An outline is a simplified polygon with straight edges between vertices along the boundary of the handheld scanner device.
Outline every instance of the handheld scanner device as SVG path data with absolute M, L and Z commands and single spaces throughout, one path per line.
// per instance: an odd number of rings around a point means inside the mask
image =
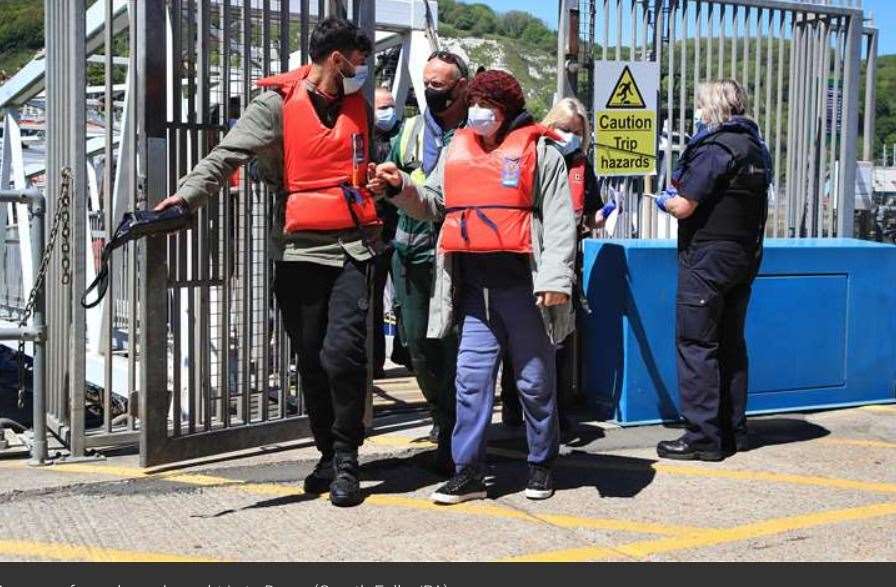
M 143 237 L 165 235 L 188 228 L 192 220 L 192 213 L 187 205 L 175 205 L 161 211 L 142 210 L 125 213 L 119 225 L 109 241 L 104 246 L 101 256 L 101 266 L 96 277 L 81 297 L 81 303 L 84 308 L 91 308 L 99 304 L 107 292 L 109 266 L 113 250 L 123 246 L 127 243 Z M 88 296 L 93 290 L 97 290 L 97 298 L 91 302 L 87 301 Z

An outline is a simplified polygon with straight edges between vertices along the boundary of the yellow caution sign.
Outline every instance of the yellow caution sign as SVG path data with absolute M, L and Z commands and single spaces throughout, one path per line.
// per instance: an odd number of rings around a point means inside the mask
M 657 94 L 659 83 L 659 65 L 654 62 L 603 62 L 596 63 L 595 78 L 595 172 L 602 176 L 651 175 L 656 173 L 658 125 L 657 106 Z M 616 81 L 611 85 L 608 80 Z
M 647 107 L 629 67 L 625 66 L 607 102 L 605 107 L 609 109 L 643 109 Z

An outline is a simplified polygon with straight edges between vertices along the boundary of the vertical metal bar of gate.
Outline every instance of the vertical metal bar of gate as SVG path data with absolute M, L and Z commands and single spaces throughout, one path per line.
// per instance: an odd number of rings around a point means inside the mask
M 86 240 L 87 236 L 86 139 L 83 131 L 86 127 L 86 69 L 83 65 L 86 61 L 85 37 L 86 33 L 86 0 L 72 0 L 67 5 L 69 9 L 68 29 L 69 33 L 68 58 L 70 65 L 68 69 L 70 96 L 70 116 L 66 118 L 72 169 L 71 210 L 71 238 L 72 272 L 69 302 L 71 310 L 70 347 L 70 422 L 71 432 L 69 449 L 73 457 L 80 457 L 85 455 L 85 421 L 86 339 L 84 335 L 86 324 L 86 314 L 75 292 L 82 292 L 86 287 Z
M 861 49 L 861 39 L 863 23 L 863 14 L 859 11 L 849 14 L 846 32 L 844 78 L 843 123 L 841 127 L 840 178 L 837 229 L 837 236 L 841 238 L 853 237 L 854 231 L 854 207 L 857 148 L 858 109 Z
M 165 167 L 166 131 L 165 126 L 166 84 L 159 81 L 166 79 L 166 52 L 159 49 L 167 46 L 166 37 L 165 4 L 153 2 L 136 2 L 136 56 L 137 64 L 136 105 L 138 138 L 137 149 L 140 197 L 147 207 L 155 205 L 164 195 L 166 184 L 163 174 Z M 161 457 L 156 451 L 164 450 L 164 444 L 151 442 L 153 438 L 168 437 L 167 397 L 162 401 L 158 401 L 160 395 L 167 396 L 167 311 L 166 296 L 159 293 L 167 291 L 165 243 L 162 239 L 142 239 L 139 247 L 144 270 L 141 281 L 141 313 L 140 346 L 142 350 L 140 379 L 142 427 L 141 442 L 141 462 L 146 467 Z

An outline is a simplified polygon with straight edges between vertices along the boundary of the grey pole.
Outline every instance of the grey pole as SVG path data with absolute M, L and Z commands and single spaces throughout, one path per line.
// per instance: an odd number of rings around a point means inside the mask
M 34 466 L 41 466 L 46 464 L 48 457 L 47 430 L 45 396 L 46 353 L 45 312 L 44 286 L 36 292 L 35 304 L 32 316 L 32 328 L 40 334 L 33 344 L 34 346 L 32 386 L 33 402 L 33 418 L 32 429 L 33 435 L 29 465 Z M 44 248 L 44 231 L 45 207 L 42 200 L 32 202 L 30 225 L 31 225 L 32 261 L 35 271 L 40 267 Z
M 837 236 L 841 238 L 851 238 L 854 233 L 855 178 L 857 163 L 858 93 L 861 54 L 862 18 L 862 11 L 855 11 L 849 18 L 846 42 L 846 59 L 844 75 L 844 86 L 843 118 L 844 139 L 841 145 L 840 159 L 842 168 L 840 176 L 840 204 L 838 214 Z
M 873 157 L 873 142 L 876 114 L 876 78 L 878 43 L 878 29 L 866 29 L 868 34 L 867 51 L 867 64 L 865 78 L 864 128 L 863 161 L 871 161 Z
M 554 103 L 569 95 L 569 72 L 567 68 L 567 48 L 569 44 L 568 34 L 569 32 L 569 0 L 559 0 L 558 5 L 559 13 L 557 43 L 557 81 L 555 98 Z

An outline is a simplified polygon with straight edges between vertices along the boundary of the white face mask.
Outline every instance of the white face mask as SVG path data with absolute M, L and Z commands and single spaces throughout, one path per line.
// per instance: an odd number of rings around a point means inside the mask
M 376 117 L 375 124 L 377 128 L 383 131 L 388 131 L 395 127 L 397 120 L 397 115 L 394 107 L 386 107 L 388 108 L 377 109 L 375 115 Z
M 496 119 L 495 113 L 492 109 L 484 108 L 477 106 L 473 106 L 469 108 L 467 126 L 476 134 L 482 136 L 491 136 L 495 134 L 501 124 Z
M 368 69 L 366 65 L 355 66 L 355 73 L 353 77 L 343 77 L 343 88 L 346 95 L 352 94 L 357 92 L 365 85 L 368 75 Z
M 562 138 L 556 142 L 559 149 L 564 156 L 568 156 L 580 149 L 582 145 L 582 139 L 579 135 L 561 130 L 555 128 L 555 132 Z

